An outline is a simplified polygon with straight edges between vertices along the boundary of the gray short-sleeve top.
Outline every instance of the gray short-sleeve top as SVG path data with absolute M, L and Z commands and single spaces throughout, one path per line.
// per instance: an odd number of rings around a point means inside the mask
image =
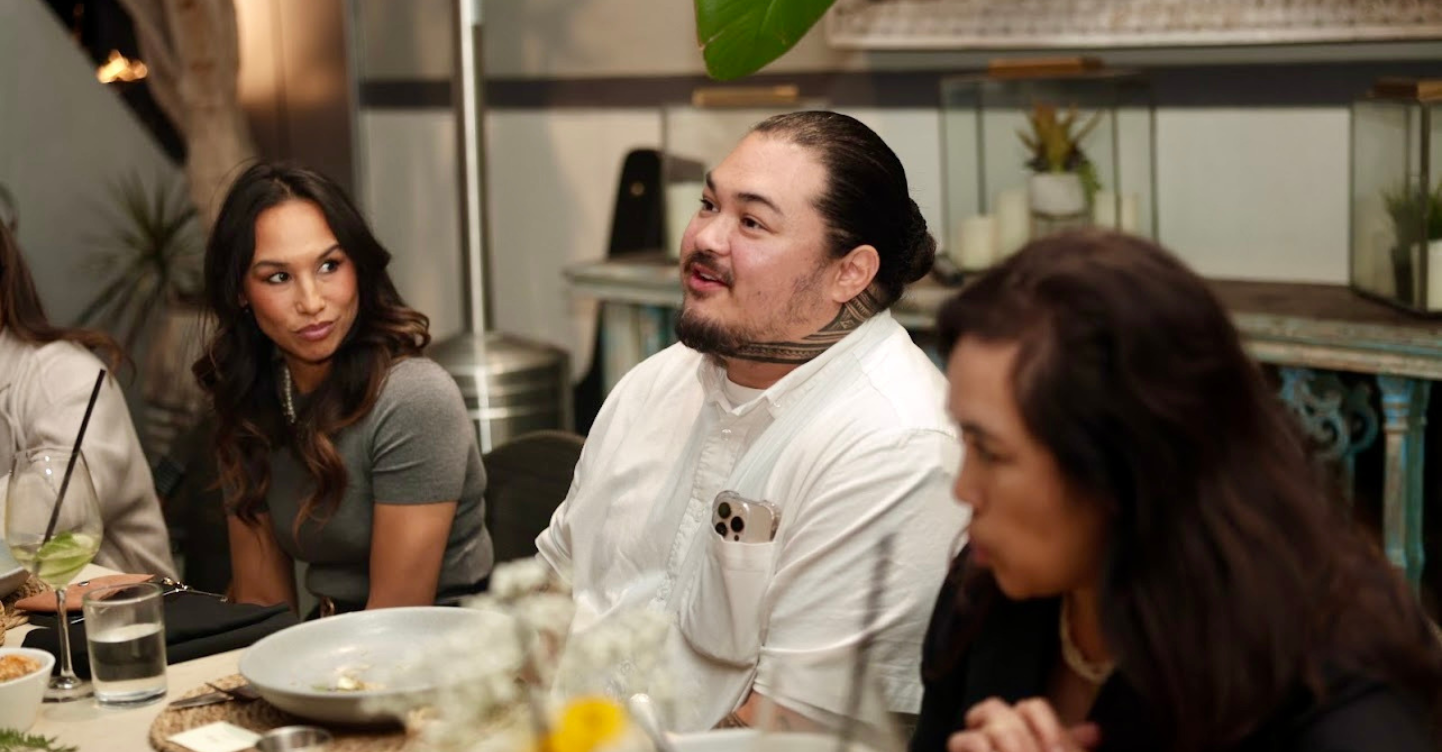
M 417 504 L 458 501 L 442 564 L 438 594 L 466 591 L 490 572 L 493 561 L 492 544 L 484 523 L 485 478 L 475 434 L 458 387 L 446 371 L 429 359 L 414 357 L 394 363 L 371 411 L 332 438 L 347 470 L 348 484 L 339 506 L 325 523 L 307 520 L 296 537 L 293 533 L 300 506 L 313 487 L 309 474 L 288 446 L 270 455 L 271 481 L 266 500 L 277 542 L 293 559 L 308 563 L 304 586 L 312 593 L 351 603 L 365 603 L 369 593 L 369 565 L 372 536 L 385 533 L 373 530 L 373 507 L 377 504 Z

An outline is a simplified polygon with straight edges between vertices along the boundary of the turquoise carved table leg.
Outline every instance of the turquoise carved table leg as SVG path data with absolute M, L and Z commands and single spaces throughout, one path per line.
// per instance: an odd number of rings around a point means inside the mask
M 663 306 L 641 306 L 639 310 L 643 359 L 658 353 L 670 345 L 674 340 L 671 309 Z
M 1377 380 L 1382 392 L 1382 403 L 1385 416 L 1386 452 L 1384 484 L 1384 547 L 1389 560 L 1402 569 L 1415 589 L 1420 581 L 1424 560 L 1422 533 L 1423 499 L 1423 455 L 1425 423 L 1431 383 L 1425 380 L 1379 374 Z
M 1282 381 L 1280 395 L 1309 438 L 1316 445 L 1319 459 L 1340 463 L 1345 476 L 1344 492 L 1350 501 L 1353 492 L 1355 456 L 1375 442 L 1379 429 L 1377 412 L 1371 407 L 1372 389 L 1365 383 L 1356 383 L 1349 388 L 1336 374 L 1317 372 L 1304 367 L 1285 366 L 1277 368 Z
M 609 394 L 621 377 L 645 357 L 641 332 L 639 307 L 628 304 L 607 302 L 600 305 L 601 339 L 601 352 L 594 356 L 602 358 L 603 394 Z

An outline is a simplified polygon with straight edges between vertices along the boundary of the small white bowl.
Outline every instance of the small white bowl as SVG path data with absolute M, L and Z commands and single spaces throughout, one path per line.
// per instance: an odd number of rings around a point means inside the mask
M 56 659 L 51 653 L 33 648 L 0 648 L 0 657 L 7 655 L 24 655 L 40 662 L 40 669 L 24 676 L 0 683 L 0 729 L 13 729 L 24 733 L 33 725 L 38 715 L 51 672 Z

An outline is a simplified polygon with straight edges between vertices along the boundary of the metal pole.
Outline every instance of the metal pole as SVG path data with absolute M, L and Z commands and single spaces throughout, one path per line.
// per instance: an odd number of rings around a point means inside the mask
M 458 112 L 457 135 L 461 213 L 464 317 L 467 331 L 476 334 L 487 332 L 492 319 L 490 299 L 486 285 L 489 275 L 486 250 L 488 241 L 487 232 L 484 147 L 484 85 L 482 43 L 482 0 L 457 0 L 457 67 L 452 95 Z

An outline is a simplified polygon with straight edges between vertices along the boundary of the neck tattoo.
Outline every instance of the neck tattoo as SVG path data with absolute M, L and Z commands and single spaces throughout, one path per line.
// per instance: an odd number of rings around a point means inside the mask
M 288 423 L 292 425 L 296 424 L 296 414 L 294 406 L 293 387 L 292 377 L 287 365 L 282 362 L 280 369 L 281 371 L 281 389 L 282 409 Z
M 797 342 L 767 342 L 749 343 L 739 348 L 732 356 L 743 360 L 784 364 L 802 364 L 808 362 L 824 352 L 881 310 L 880 303 L 868 288 L 843 305 L 835 318 L 821 329 Z

